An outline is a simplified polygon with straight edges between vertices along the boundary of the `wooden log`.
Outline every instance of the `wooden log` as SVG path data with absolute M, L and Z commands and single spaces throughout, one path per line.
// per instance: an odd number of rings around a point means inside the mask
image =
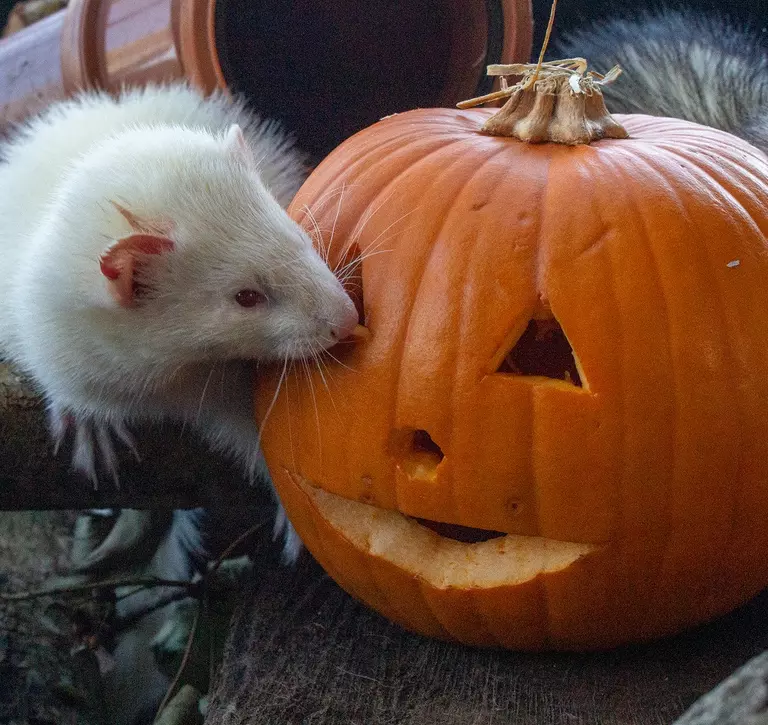
M 249 487 L 238 466 L 212 453 L 193 433 L 172 425 L 155 426 L 135 431 L 141 459 L 138 463 L 127 449 L 120 447 L 120 488 L 116 487 L 108 476 L 103 477 L 97 490 L 85 477 L 71 470 L 71 449 L 65 445 L 55 456 L 46 424 L 44 405 L 27 382 L 9 366 L 0 364 L 0 510 L 82 509 L 96 507 L 162 508 L 214 507 L 224 501 L 233 506 L 271 500 L 266 486 Z
M 269 722 L 278 725 L 346 725 L 350 723 L 414 725 L 659 725 L 675 721 L 691 704 L 749 659 L 768 648 L 768 591 L 729 616 L 684 634 L 655 643 L 590 654 L 525 653 L 474 649 L 411 635 L 347 596 L 307 554 L 296 570 L 275 568 L 260 575 L 258 589 L 236 615 L 220 678 L 210 699 L 205 725 L 262 725 Z M 683 721 L 678 725 L 729 725 L 737 720 Z M 740 725 L 763 725 L 763 720 L 743 720 Z

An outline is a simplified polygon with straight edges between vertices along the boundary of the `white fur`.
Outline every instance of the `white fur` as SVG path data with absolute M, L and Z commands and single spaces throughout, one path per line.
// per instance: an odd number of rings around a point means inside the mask
M 207 100 L 184 85 L 129 91 L 118 100 L 96 93 L 57 105 L 24 128 L 5 149 L 0 180 L 0 351 L 35 380 L 48 401 L 53 432 L 59 440 L 75 422 L 74 464 L 95 480 L 98 454 L 108 470 L 115 474 L 113 435 L 130 444 L 125 422 L 171 419 L 195 425 L 215 447 L 236 454 L 253 476 L 260 460 L 251 407 L 251 365 L 243 360 L 283 360 L 326 348 L 356 319 L 353 304 L 303 232 L 283 210 L 303 178 L 300 158 L 272 125 L 257 121 L 240 106 L 217 97 Z M 122 307 L 111 298 L 98 258 L 116 240 L 131 233 L 130 225 L 110 202 L 117 202 L 142 219 L 171 221 L 175 250 L 150 258 L 144 280 L 153 292 L 136 307 Z M 270 302 L 254 308 L 242 308 L 233 299 L 240 289 L 264 290 Z M 243 127 L 245 146 L 229 131 L 234 122 Z

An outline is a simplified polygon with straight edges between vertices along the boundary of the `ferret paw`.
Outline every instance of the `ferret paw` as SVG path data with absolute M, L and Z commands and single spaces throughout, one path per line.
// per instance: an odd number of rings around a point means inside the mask
M 283 549 L 281 555 L 281 563 L 288 566 L 292 566 L 296 563 L 303 548 L 303 544 L 298 534 L 288 519 L 282 504 L 278 502 L 277 509 L 273 531 L 273 540 L 283 539 Z
M 118 461 L 113 442 L 113 437 L 117 438 L 138 458 L 138 454 L 133 437 L 121 421 L 111 424 L 104 421 L 98 421 L 88 417 L 82 418 L 65 411 L 60 411 L 52 408 L 49 413 L 49 421 L 54 444 L 54 454 L 57 454 L 69 431 L 75 433 L 72 454 L 72 463 L 75 470 L 85 475 L 93 483 L 94 488 L 98 488 L 97 462 L 111 476 L 116 486 L 119 486 Z

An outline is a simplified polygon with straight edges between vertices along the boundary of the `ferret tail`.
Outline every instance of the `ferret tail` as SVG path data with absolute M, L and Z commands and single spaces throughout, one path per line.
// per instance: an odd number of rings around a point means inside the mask
M 163 570 L 157 574 L 167 579 L 191 580 L 195 574 L 203 569 L 210 556 L 206 549 L 204 532 L 208 514 L 203 508 L 169 512 L 123 509 L 120 513 L 107 536 L 99 546 L 74 561 L 70 573 L 96 575 L 117 570 L 124 570 L 132 566 L 148 566 L 159 550 L 162 554 L 154 564 Z
M 607 109 L 616 113 L 637 113 L 680 118 L 726 131 L 745 139 L 764 151 L 768 151 L 768 53 L 757 31 L 721 17 L 709 16 L 689 10 L 666 10 L 641 13 L 630 18 L 615 18 L 586 26 L 563 39 L 548 53 L 549 57 L 585 57 L 593 69 L 604 73 L 617 64 L 625 71 L 614 84 L 604 87 Z

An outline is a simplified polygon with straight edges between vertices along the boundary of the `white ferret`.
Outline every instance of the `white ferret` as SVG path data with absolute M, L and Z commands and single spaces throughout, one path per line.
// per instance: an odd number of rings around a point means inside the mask
M 250 394 L 252 361 L 279 361 L 316 354 L 346 337 L 358 322 L 354 304 L 313 246 L 309 237 L 283 210 L 304 178 L 300 156 L 278 130 L 222 97 L 205 98 L 183 84 L 127 91 L 118 99 L 95 92 L 56 105 L 26 125 L 3 149 L 4 162 L 0 167 L 0 353 L 32 378 L 46 399 L 55 444 L 74 431 L 73 464 L 95 481 L 98 463 L 116 477 L 113 436 L 132 446 L 126 423 L 171 419 L 193 425 L 214 447 L 239 457 L 252 477 L 261 466 Z

